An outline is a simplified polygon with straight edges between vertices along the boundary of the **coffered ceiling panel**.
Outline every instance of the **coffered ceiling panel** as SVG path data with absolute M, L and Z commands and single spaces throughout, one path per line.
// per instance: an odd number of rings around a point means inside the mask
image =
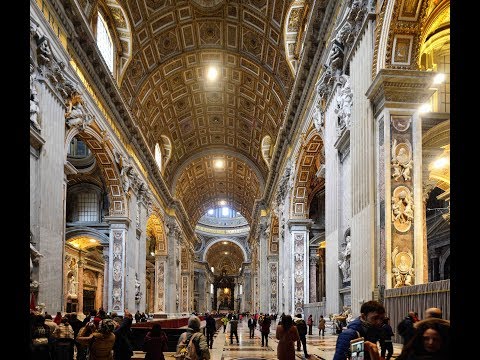
M 226 270 L 226 275 L 238 275 L 239 271 L 245 261 L 243 253 L 240 247 L 236 244 L 232 242 L 228 241 L 221 241 L 212 245 L 208 250 L 206 254 L 206 260 L 209 266 L 214 266 L 214 273 L 217 274 L 222 272 L 222 270 Z
M 214 1 L 193 0 L 187 1 L 130 0 L 126 5 L 132 26 L 132 57 L 121 83 L 121 90 L 134 115 L 152 151 L 162 135 L 167 136 L 172 143 L 172 156 L 163 174 L 170 188 L 175 179 L 182 179 L 179 189 L 174 189 L 175 195 L 181 199 L 191 218 L 197 220 L 215 200 L 226 197 L 248 219 L 255 198 L 260 196 L 257 179 L 249 163 L 243 163 L 245 175 L 240 176 L 236 170 L 226 170 L 233 177 L 222 179 L 215 173 L 213 184 L 210 178 L 193 170 L 197 163 L 185 167 L 185 163 L 193 154 L 214 149 L 224 149 L 247 158 L 259 172 L 263 183 L 268 175 L 268 169 L 261 155 L 261 140 L 268 134 L 274 144 L 282 124 L 285 110 L 294 79 L 285 56 L 283 33 L 284 19 L 290 3 L 286 0 Z M 212 65 L 218 70 L 217 80 L 209 80 L 206 75 Z M 254 179 L 252 184 L 248 183 L 248 176 Z M 237 160 L 232 163 L 233 167 L 241 163 Z M 219 184 L 224 181 L 225 191 Z M 208 185 L 209 191 L 201 190 Z
M 181 200 L 187 212 L 194 224 L 211 208 L 215 208 L 222 205 L 226 205 L 240 212 L 250 224 L 251 218 L 251 212 L 256 198 L 260 197 L 260 182 L 255 172 L 243 161 L 232 156 L 224 155 L 208 155 L 192 160 L 188 166 L 183 170 L 181 175 L 176 182 L 175 191 L 174 196 Z M 215 164 L 218 160 L 223 161 L 224 168 L 216 168 Z M 223 201 L 227 202 L 225 204 L 221 203 Z

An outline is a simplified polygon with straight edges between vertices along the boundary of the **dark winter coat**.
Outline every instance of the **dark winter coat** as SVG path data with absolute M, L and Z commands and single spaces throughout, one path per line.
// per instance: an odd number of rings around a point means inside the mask
M 381 329 L 373 327 L 366 328 L 362 323 L 359 316 L 347 325 L 347 328 L 342 331 L 338 336 L 336 344 L 336 348 L 333 360 L 343 360 L 347 359 L 347 356 L 350 356 L 350 341 L 359 337 L 364 337 L 365 341 L 369 341 L 375 343 L 380 340 L 381 333 Z M 365 360 L 369 360 L 370 358 L 368 352 L 365 352 Z

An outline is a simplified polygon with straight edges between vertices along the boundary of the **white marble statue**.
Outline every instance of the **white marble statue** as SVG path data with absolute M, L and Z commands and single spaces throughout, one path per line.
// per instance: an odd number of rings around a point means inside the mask
M 71 275 L 68 280 L 69 285 L 68 288 L 68 294 L 71 295 L 76 295 L 76 283 L 74 275 Z
M 338 128 L 342 129 L 345 127 L 349 128 L 351 124 L 351 110 L 353 102 L 353 94 L 350 86 L 349 75 L 342 75 L 340 81 L 343 85 L 341 89 L 340 93 L 336 100 L 337 106 L 335 110 L 337 114 L 338 118 Z
M 32 274 L 33 268 L 33 264 L 36 263 L 34 264 L 38 263 L 38 259 L 43 256 L 35 247 L 31 241 L 30 243 L 30 275 Z
M 313 120 L 314 126 L 317 131 L 321 133 L 323 129 L 324 121 L 323 116 L 322 118 L 321 106 L 318 102 L 315 106 L 315 109 L 313 115 Z
M 83 99 L 79 93 L 74 93 L 67 104 L 67 111 L 65 117 L 67 124 L 71 127 L 76 127 L 83 130 L 93 121 L 93 116 L 90 115 L 86 110 Z
M 138 275 L 139 274 L 135 273 L 135 301 L 138 302 L 140 301 L 141 295 L 140 287 L 141 285 L 139 280 L 138 279 Z
M 35 85 L 36 79 L 35 67 L 31 63 L 30 65 L 30 120 L 31 122 L 37 130 L 40 130 L 40 125 L 38 121 L 39 107 L 39 102 L 37 90 Z
M 342 251 L 340 255 L 341 259 L 338 262 L 339 268 L 341 269 L 342 273 L 342 278 L 344 282 L 348 281 L 350 278 L 350 266 L 351 244 L 351 238 L 349 234 L 345 239 L 346 240 L 346 244 L 344 250 Z

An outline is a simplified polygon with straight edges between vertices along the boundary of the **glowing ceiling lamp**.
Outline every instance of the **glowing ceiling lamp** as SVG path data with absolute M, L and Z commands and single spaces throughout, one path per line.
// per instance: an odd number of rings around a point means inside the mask
M 217 79 L 218 75 L 218 70 L 213 66 L 211 66 L 208 68 L 207 75 L 208 80 L 213 81 Z

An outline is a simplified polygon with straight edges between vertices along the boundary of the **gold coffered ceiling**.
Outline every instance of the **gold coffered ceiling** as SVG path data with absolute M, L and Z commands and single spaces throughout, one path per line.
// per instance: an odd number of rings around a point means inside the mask
M 127 1 L 126 9 L 132 25 L 132 57 L 121 83 L 121 90 L 133 112 L 152 152 L 156 143 L 161 143 L 161 135 L 168 136 L 172 145 L 172 156 L 164 172 L 164 177 L 169 187 L 176 186 L 171 192 L 182 201 L 193 225 L 215 201 L 225 199 L 249 220 L 255 198 L 261 197 L 260 186 L 268 176 L 268 168 L 261 155 L 261 140 L 268 134 L 274 144 L 281 127 L 288 98 L 294 78 L 285 58 L 283 30 L 285 17 L 290 1 L 273 0 L 227 1 L 137 1 Z M 207 165 L 216 150 L 219 156 L 227 151 L 240 156 L 232 156 L 223 175 L 213 173 Z M 219 75 L 216 81 L 207 81 L 206 74 L 210 65 L 218 68 Z M 205 157 L 193 159 L 192 155 L 205 153 Z
M 209 155 L 194 160 L 190 162 L 181 175 L 176 183 L 174 196 L 182 202 L 193 223 L 196 224 L 200 218 L 206 213 L 209 208 L 215 208 L 221 205 L 220 201 L 226 201 L 226 205 L 230 206 L 238 211 L 250 222 L 255 198 L 260 197 L 260 183 L 254 171 L 244 162 L 232 156 L 220 155 Z M 223 159 L 225 166 L 220 169 L 215 168 L 215 161 Z

